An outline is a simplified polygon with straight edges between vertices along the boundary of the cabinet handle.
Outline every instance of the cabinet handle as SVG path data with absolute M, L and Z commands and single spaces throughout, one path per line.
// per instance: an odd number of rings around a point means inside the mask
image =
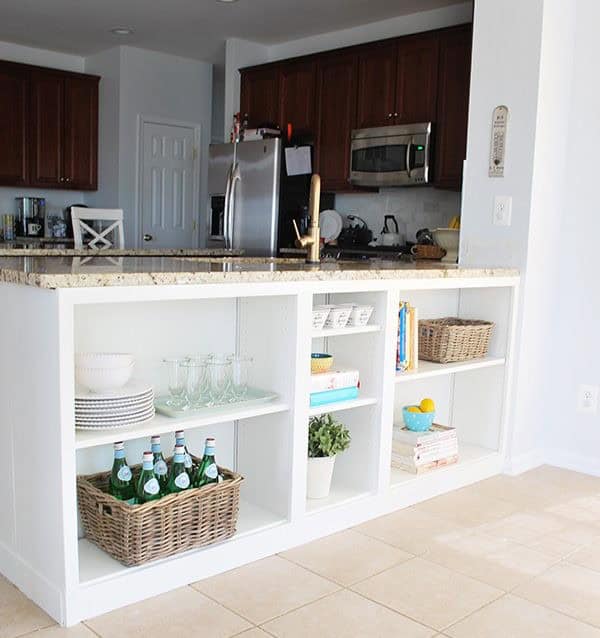
M 389 113 L 388 115 L 388 119 L 391 119 L 393 117 L 393 113 Z
M 63 180 L 68 183 L 71 181 L 71 178 L 68 178 L 68 177 Z
M 394 117 L 398 117 L 400 115 L 397 113 L 398 112 L 394 113 Z
M 59 180 L 59 182 L 63 183 L 65 180 L 65 178 L 64 177 L 60 177 Z

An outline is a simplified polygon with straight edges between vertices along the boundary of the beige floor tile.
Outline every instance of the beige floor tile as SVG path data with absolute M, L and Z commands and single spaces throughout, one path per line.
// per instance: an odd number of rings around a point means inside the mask
M 265 629 L 279 638 L 304 638 L 308 636 L 319 636 L 319 638 L 389 638 L 395 637 L 410 638 L 423 638 L 431 636 L 436 632 L 405 617 L 349 591 L 345 590 L 339 592 L 273 620 L 265 625 Z
M 354 586 L 354 590 L 375 601 L 385 605 L 422 623 L 440 630 L 457 621 L 503 594 L 500 590 L 432 563 L 417 558 L 401 564 Z
M 447 635 L 453 638 L 560 638 L 567 636 L 571 638 L 600 638 L 600 630 L 563 615 L 517 597 L 508 595 L 488 605 L 445 631 Z
M 551 556 L 561 559 L 567 557 L 578 549 L 580 545 L 557 537 L 553 534 L 549 535 L 543 536 L 536 541 L 526 544 L 531 548 Z
M 535 550 L 503 539 L 479 534 L 473 534 L 458 539 L 451 544 L 435 544 L 424 557 L 428 560 L 444 566 L 466 576 L 474 578 L 505 591 L 509 591 L 522 583 L 543 572 L 556 563 L 558 559 Z
M 256 624 L 261 624 L 275 617 L 327 595 L 338 589 L 337 585 L 332 582 L 314 574 L 299 566 L 278 556 L 273 556 L 194 584 L 193 587 L 206 594 Z
M 236 635 L 235 638 L 269 638 L 270 634 L 267 633 L 261 629 L 256 627 Z M 206 635 L 205 638 L 209 638 Z
M 49 616 L 4 578 L 0 575 L 0 638 L 14 638 L 35 630 L 55 624 Z
M 500 499 L 482 496 L 466 491 L 459 490 L 421 503 L 415 507 L 418 511 L 422 511 L 472 529 L 484 524 L 493 522 L 509 516 L 520 509 L 514 504 Z
M 525 544 L 531 547 L 547 553 L 552 553 L 552 548 L 563 557 L 568 555 L 580 548 L 591 544 L 600 540 L 599 529 L 591 525 L 583 523 L 569 523 L 563 530 L 544 535 L 537 541 Z
M 600 548 L 597 544 L 593 544 L 581 548 L 576 551 L 567 558 L 567 562 L 581 566 L 595 571 L 600 572 Z
M 342 585 L 350 585 L 371 576 L 408 559 L 413 558 L 413 555 L 383 542 L 352 530 L 348 530 L 324 538 L 280 554 L 285 558 Z
M 55 626 L 37 631 L 22 638 L 97 638 L 97 635 L 83 624 L 80 624 L 73 627 L 66 628 Z
M 357 531 L 399 548 L 411 554 L 418 555 L 427 552 L 432 544 L 437 541 L 444 543 L 449 543 L 454 539 L 469 533 L 470 530 L 453 522 L 436 517 L 428 513 L 409 508 L 368 522 L 353 529 Z
M 104 638 L 171 638 L 180 638 L 185 635 L 191 636 L 190 627 L 199 627 L 198 637 L 209 635 L 213 638 L 228 638 L 250 627 L 250 623 L 189 587 L 185 587 L 123 608 L 86 621 L 87 625 Z
M 600 478 L 566 469 L 553 466 L 545 465 L 525 473 L 520 476 L 523 480 L 532 480 L 535 482 L 541 482 L 567 488 L 584 493 L 600 492 Z
M 600 573 L 567 563 L 562 563 L 555 566 L 540 576 L 517 588 L 514 593 L 533 602 L 546 606 L 594 625 L 600 626 Z
M 561 531 L 569 524 L 558 517 L 541 512 L 518 512 L 494 522 L 481 526 L 478 530 L 486 534 L 524 544 L 535 543 L 545 534 Z

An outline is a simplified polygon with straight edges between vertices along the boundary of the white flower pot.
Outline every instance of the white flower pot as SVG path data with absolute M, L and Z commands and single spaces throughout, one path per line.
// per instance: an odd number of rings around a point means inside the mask
M 308 458 L 307 475 L 307 497 L 311 499 L 316 499 L 325 498 L 329 496 L 335 461 L 335 455 L 330 457 Z

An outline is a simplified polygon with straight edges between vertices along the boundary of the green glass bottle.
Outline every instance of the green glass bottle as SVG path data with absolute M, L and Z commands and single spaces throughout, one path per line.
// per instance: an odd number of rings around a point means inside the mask
M 168 477 L 168 467 L 162 453 L 160 436 L 152 436 L 151 441 L 151 449 L 153 456 L 154 471 L 159 483 L 161 496 L 167 494 Z
M 178 430 L 175 434 L 176 441 L 175 446 L 184 446 L 185 462 L 185 467 L 191 479 L 193 474 L 193 463 L 192 458 L 187 448 L 185 440 L 185 434 L 183 430 Z
M 218 467 L 215 460 L 215 438 L 206 438 L 205 445 L 204 455 L 197 468 L 194 475 L 193 486 L 198 487 L 213 483 L 218 483 L 220 479 L 219 474 Z
M 187 489 L 190 487 L 190 478 L 185 466 L 185 448 L 182 446 L 176 445 L 168 482 L 167 491 L 169 494 L 178 493 Z
M 154 466 L 154 456 L 152 451 L 143 453 L 143 463 L 142 470 L 138 479 L 136 490 L 137 503 L 142 504 L 151 501 L 160 499 L 161 497 L 159 480 L 155 473 Z
M 118 499 L 133 504 L 136 502 L 134 485 L 132 473 L 126 461 L 123 442 L 114 442 L 114 459 L 111 476 L 109 482 L 109 493 Z

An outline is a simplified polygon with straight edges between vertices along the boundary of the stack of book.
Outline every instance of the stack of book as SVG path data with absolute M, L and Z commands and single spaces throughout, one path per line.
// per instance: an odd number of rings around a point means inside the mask
M 311 374 L 310 389 L 310 407 L 315 407 L 330 403 L 333 403 L 357 398 L 360 385 L 359 378 L 359 371 L 352 369 L 342 369 L 323 373 Z
M 425 432 L 413 432 L 402 426 L 394 426 L 392 449 L 392 468 L 398 469 L 417 474 L 427 472 L 440 467 L 450 465 L 458 461 L 458 442 L 455 428 L 441 425 L 433 424 L 432 428 Z
M 407 302 L 401 302 L 399 310 L 399 322 L 396 363 L 396 370 L 400 372 L 411 371 L 418 369 L 418 312 L 416 308 L 412 306 Z

